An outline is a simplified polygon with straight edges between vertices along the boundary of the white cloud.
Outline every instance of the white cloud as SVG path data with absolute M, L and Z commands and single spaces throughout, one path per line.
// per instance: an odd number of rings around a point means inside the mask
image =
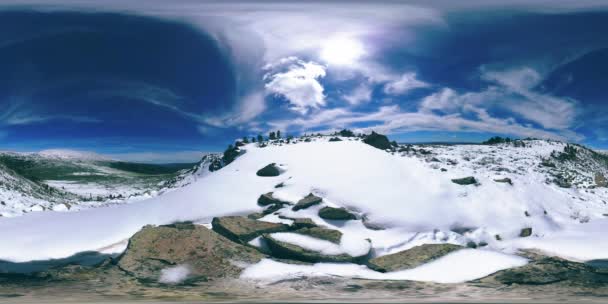
M 372 90 L 368 84 L 361 84 L 350 93 L 350 94 L 343 96 L 344 101 L 345 100 L 352 105 L 356 105 L 367 102 L 371 101 L 372 95 Z
M 312 62 L 305 62 L 301 60 L 285 58 L 280 65 L 274 64 L 266 67 L 273 70 L 286 66 L 286 71 L 282 72 L 275 72 L 271 71 L 265 75 L 266 83 L 265 88 L 270 93 L 282 96 L 289 101 L 292 109 L 303 114 L 307 113 L 310 108 L 316 108 L 325 105 L 324 87 L 319 83 L 318 79 L 326 76 L 325 66 Z
M 422 88 L 430 86 L 426 83 L 417 79 L 415 73 L 409 72 L 401 75 L 398 79 L 388 82 L 384 87 L 384 91 L 386 94 L 395 95 L 403 94 L 409 91 L 418 88 Z
M 564 130 L 570 127 L 574 122 L 577 115 L 576 101 L 572 99 L 563 97 L 558 97 L 548 94 L 539 93 L 533 90 L 544 78 L 536 71 L 528 67 L 521 68 L 502 71 L 488 71 L 482 69 L 481 79 L 499 84 L 504 92 L 502 102 L 495 101 L 498 105 L 512 112 L 516 113 L 529 120 L 537 123 L 548 129 Z

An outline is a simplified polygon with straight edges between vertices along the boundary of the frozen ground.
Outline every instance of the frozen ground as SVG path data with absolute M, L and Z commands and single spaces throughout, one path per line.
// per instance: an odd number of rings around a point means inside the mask
M 149 199 L 130 204 L 65 213 L 45 212 L 27 214 L 21 217 L 0 219 L 1 259 L 12 261 L 24 261 L 66 257 L 78 252 L 113 248 L 124 250 L 122 246 L 111 246 L 123 242 L 145 225 L 187 221 L 209 223 L 214 216 L 250 213 L 260 211 L 256 203 L 260 195 L 274 190 L 275 196 L 294 203 L 311 192 L 324 198 L 323 206 L 346 207 L 371 223 L 387 228 L 383 230 L 368 230 L 361 220 L 341 221 L 326 221 L 317 216 L 318 206 L 295 212 L 287 208 L 281 209 L 278 214 L 290 217 L 310 218 L 316 223 L 342 231 L 344 244 L 324 250 L 343 251 L 357 249 L 352 245 L 369 238 L 374 254 L 378 256 L 393 253 L 426 243 L 487 244 L 483 249 L 460 251 L 429 264 L 407 271 L 382 275 L 357 265 L 318 264 L 310 266 L 281 265 L 265 260 L 247 269 L 243 277 L 265 280 L 270 277 L 288 277 L 296 275 L 318 275 L 359 276 L 372 279 L 412 279 L 437 282 L 458 282 L 484 276 L 497 270 L 521 265 L 526 261 L 514 255 L 521 248 L 535 248 L 574 260 L 608 259 L 608 235 L 603 232 L 608 230 L 607 188 L 594 188 L 592 176 L 596 173 L 606 173 L 606 167 L 587 166 L 585 170 L 568 164 L 547 167 L 540 164 L 550 158 L 553 151 L 563 151 L 566 144 L 546 141 L 526 141 L 526 147 L 469 145 L 449 146 L 402 147 L 401 152 L 389 152 L 376 149 L 352 138 L 345 138 L 340 142 L 330 142 L 324 137 L 307 142 L 276 144 L 261 148 L 252 143 L 242 148 L 246 152 L 233 163 L 218 171 L 201 175 L 186 186 Z M 285 172 L 278 177 L 257 177 L 256 171 L 271 163 L 277 163 Z M 553 180 L 559 169 L 574 184 L 568 188 L 559 187 Z M 453 183 L 451 179 L 474 176 L 479 184 L 466 186 Z M 291 238 L 293 242 L 317 248 L 326 244 Z M 532 236 L 525 238 L 519 236 L 523 228 L 532 228 Z M 275 215 L 270 215 L 261 220 L 286 221 Z M 448 277 L 440 269 L 453 269 L 456 274 Z M 506 177 L 511 178 L 512 184 L 494 181 Z M 284 187 L 275 189 L 280 182 Z

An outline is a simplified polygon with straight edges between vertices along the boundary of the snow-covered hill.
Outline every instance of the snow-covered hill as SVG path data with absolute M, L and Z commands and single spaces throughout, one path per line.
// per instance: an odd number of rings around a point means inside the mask
M 145 225 L 189 221 L 208 225 L 214 216 L 259 212 L 258 196 L 271 191 L 275 197 L 293 204 L 311 192 L 323 198 L 323 204 L 298 211 L 286 207 L 266 216 L 260 220 L 280 222 L 291 221 L 285 218 L 310 218 L 316 223 L 343 232 L 343 242 L 370 240 L 374 255 L 380 256 L 397 252 L 425 243 L 449 243 L 479 248 L 476 253 L 448 263 L 470 263 L 477 257 L 488 260 L 480 262 L 482 269 L 484 264 L 505 267 L 521 265 L 521 260 L 507 259 L 519 249 L 533 248 L 575 260 L 608 259 L 608 188 L 602 187 L 600 175 L 608 176 L 606 158 L 585 148 L 552 141 L 533 140 L 497 145 L 435 145 L 417 146 L 401 145 L 391 150 L 379 150 L 362 142 L 359 138 L 344 137 L 339 141 L 330 141 L 326 136 L 271 143 L 267 145 L 249 144 L 241 147 L 241 156 L 220 170 L 210 172 L 203 165 L 188 185 L 152 198 L 131 204 L 66 213 L 42 212 L 29 214 L 15 218 L 0 218 L 0 260 L 23 261 L 66 257 L 79 252 L 111 248 L 122 250 L 126 240 Z M 302 270 L 306 273 L 357 276 L 359 267 L 320 267 L 308 270 L 272 264 L 266 276 L 277 276 Z M 322 206 L 345 207 L 357 215 L 358 220 L 340 221 L 323 220 L 317 213 Z M 275 177 L 256 176 L 258 169 L 275 162 L 282 173 Z M 457 179 L 473 177 L 475 181 L 469 185 Z M 265 276 L 257 271 L 266 267 L 255 268 L 256 277 Z

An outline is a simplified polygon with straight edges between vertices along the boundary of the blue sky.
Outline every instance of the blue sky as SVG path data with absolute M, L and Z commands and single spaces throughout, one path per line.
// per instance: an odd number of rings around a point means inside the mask
M 608 149 L 608 104 L 604 90 L 608 85 L 608 36 L 599 29 L 608 28 L 608 8 L 600 1 L 537 1 L 533 6 L 519 1 L 469 1 L 465 4 L 448 1 L 374 2 L 281 2 L 104 1 L 102 6 L 91 1 L 2 2 L 0 13 L 0 150 L 34 151 L 55 148 L 93 151 L 129 160 L 167 162 L 196 160 L 202 151 L 220 151 L 234 139 L 279 129 L 286 135 L 350 128 L 359 132 L 380 131 L 399 141 L 479 141 L 494 135 L 549 138 L 581 143 L 600 149 Z

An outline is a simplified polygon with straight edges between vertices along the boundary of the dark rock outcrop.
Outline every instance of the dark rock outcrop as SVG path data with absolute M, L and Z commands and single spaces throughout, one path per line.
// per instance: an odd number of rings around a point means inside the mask
M 531 260 L 527 265 L 520 267 L 503 270 L 479 280 L 479 282 L 486 283 L 496 283 L 510 285 L 532 285 L 565 284 L 569 286 L 582 286 L 590 288 L 608 287 L 608 275 L 600 270 L 591 266 L 581 263 L 574 262 L 555 257 L 543 256 L 528 252 L 524 255 Z
M 495 179 L 494 181 L 498 183 L 506 183 L 510 185 L 513 185 L 513 183 L 511 179 L 509 178 L 504 178 L 500 179 Z
M 368 262 L 368 266 L 372 269 L 382 272 L 388 272 L 414 268 L 439 258 L 454 251 L 464 248 L 461 246 L 450 244 L 424 244 L 410 249 L 393 254 L 371 259 Z
M 522 237 L 528 237 L 532 235 L 532 228 L 523 228 L 521 231 L 519 236 Z
M 330 137 L 329 142 L 337 142 L 342 141 L 341 139 L 337 137 L 332 137 L 334 138 L 331 138 Z
M 256 172 L 256 175 L 262 177 L 273 177 L 278 176 L 282 173 L 278 167 L 275 163 L 271 163 Z
M 372 134 L 366 136 L 363 140 L 363 142 L 376 148 L 384 150 L 393 148 L 390 142 L 386 136 L 375 132 L 370 133 Z
M 238 261 L 248 263 L 255 263 L 262 259 L 263 255 L 253 248 L 237 244 L 202 226 L 188 224 L 156 227 L 146 226 L 131 238 L 126 252 L 119 259 L 118 266 L 127 273 L 143 281 L 152 282 L 157 282 L 162 270 L 179 265 L 186 265 L 189 270 L 188 280 L 195 280 L 200 279 L 204 280 L 223 277 L 237 277 L 242 269 L 233 262 Z
M 311 193 L 305 197 L 297 202 L 292 208 L 293 211 L 296 211 L 309 208 L 310 207 L 321 203 L 322 202 L 322 198 L 318 197 Z
M 355 220 L 356 216 L 348 211 L 344 208 L 322 207 L 324 208 L 320 209 L 318 214 L 321 218 L 329 220 Z
M 451 181 L 456 184 L 461 185 L 476 185 L 477 183 L 477 179 L 476 181 L 475 177 L 470 176 L 470 177 L 461 178 L 453 179 Z
M 273 192 L 268 192 L 268 193 L 260 195 L 260 196 L 257 201 L 258 206 L 266 206 L 276 204 L 282 205 L 289 204 L 288 202 L 282 201 L 278 199 L 273 197 Z
M 217 217 L 212 220 L 212 230 L 233 241 L 241 243 L 246 243 L 265 233 L 269 233 L 287 231 L 290 227 L 283 224 L 260 221 L 240 216 L 228 216 L 224 217 Z

